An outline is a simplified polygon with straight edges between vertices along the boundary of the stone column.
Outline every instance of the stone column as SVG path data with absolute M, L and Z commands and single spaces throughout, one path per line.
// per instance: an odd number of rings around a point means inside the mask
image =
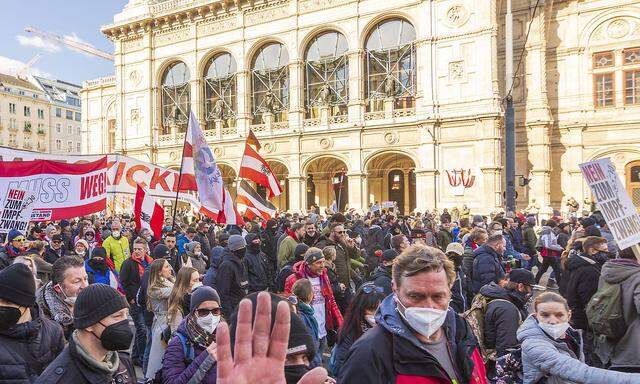
M 348 181 L 348 206 L 351 208 L 366 210 L 367 206 L 367 178 L 366 174 L 360 173 L 347 173 Z
M 304 67 L 303 62 L 299 60 L 289 63 L 289 104 L 290 102 L 289 111 L 289 128 L 293 130 L 297 130 L 301 127 L 304 116 L 303 89 L 303 75 L 302 71 Z
M 236 124 L 238 133 L 247 134 L 250 127 L 251 121 L 251 115 L 250 111 L 251 106 L 250 99 L 250 71 L 238 71 L 236 75 L 237 87 L 237 117 Z
M 286 179 L 289 181 L 289 207 L 290 211 L 297 212 L 303 212 L 306 207 L 306 182 L 305 177 L 298 175 L 290 176 Z
M 436 186 L 438 173 L 436 169 L 416 169 L 414 173 L 416 177 L 416 210 L 423 213 L 427 210 L 432 210 L 437 207 L 436 204 L 437 191 Z
M 349 74 L 349 95 L 348 108 L 349 122 L 362 122 L 363 120 L 365 108 L 364 81 L 364 51 L 360 49 L 348 53 Z
M 581 205 L 585 197 L 590 195 L 588 188 L 584 182 L 582 174 L 578 165 L 584 161 L 583 154 L 583 133 L 586 128 L 586 124 L 582 125 L 574 125 L 561 127 L 561 136 L 562 144 L 566 147 L 566 151 L 565 155 L 568 166 L 568 179 L 562 178 L 563 182 L 562 189 L 567 198 L 574 197 Z

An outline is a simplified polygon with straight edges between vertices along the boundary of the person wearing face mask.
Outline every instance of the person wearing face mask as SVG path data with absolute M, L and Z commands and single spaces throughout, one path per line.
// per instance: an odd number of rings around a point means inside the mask
M 450 306 L 458 313 L 463 313 L 470 308 L 473 297 L 471 294 L 471 279 L 463 272 L 462 267 L 464 251 L 464 247 L 459 243 L 453 242 L 448 245 L 446 249 L 446 257 L 454 263 L 456 274 L 455 280 L 451 290 L 452 292 L 452 298 Z
M 59 234 L 53 234 L 48 246 L 44 254 L 44 260 L 52 264 L 58 259 L 65 256 L 65 251 L 63 241 L 63 237 Z
M 415 244 L 397 257 L 393 266 L 393 294 L 386 297 L 379 306 L 375 316 L 377 326 L 372 328 L 351 347 L 340 370 L 339 382 L 353 384 L 400 383 L 449 383 L 488 384 L 483 360 L 471 328 L 464 319 L 448 307 L 451 299 L 451 287 L 455 278 L 455 267 L 439 249 Z
M 129 241 L 127 237 L 122 234 L 122 224 L 118 221 L 113 221 L 111 225 L 111 234 L 104 240 L 102 245 L 105 249 L 107 253 L 107 256 L 113 264 L 116 272 L 119 273 L 123 262 L 131 255 Z
M 479 294 L 486 298 L 487 303 L 484 318 L 483 343 L 486 349 L 495 350 L 495 358 L 503 356 L 513 349 L 519 346 L 516 335 L 517 329 L 528 314 L 525 307 L 533 291 L 533 286 L 535 282 L 533 274 L 528 269 L 512 269 L 507 276 L 506 282 L 502 286 L 493 282 L 481 288 Z M 493 366 L 487 369 L 492 370 Z
M 32 273 L 26 265 L 20 263 L 16 263 L 0 271 L 0 382 L 6 383 L 25 384 L 31 383 L 64 348 L 64 337 L 61 327 L 52 321 L 41 316 L 35 304 L 35 284 Z
M 75 253 L 75 255 L 86 260 L 90 255 L 88 252 L 89 246 L 85 239 L 80 239 L 76 241 L 74 249 Z
M 77 384 L 111 383 L 126 384 L 135 384 L 137 379 L 134 367 L 127 353 L 120 352 L 128 349 L 133 338 L 133 330 L 127 318 L 128 308 L 124 297 L 111 287 L 103 284 L 93 284 L 82 291 L 78 296 L 73 319 L 75 330 L 72 335 L 67 346 L 45 370 L 35 383 L 40 384 L 72 383 Z
M 376 325 L 375 314 L 385 295 L 382 288 L 369 282 L 362 285 L 358 290 L 348 308 L 345 316 L 343 325 L 338 334 L 337 342 L 332 353 L 333 366 L 331 368 L 334 376 L 339 376 L 341 368 L 352 345 L 369 330 Z
M 517 337 L 522 346 L 523 384 L 536 384 L 542 381 L 549 384 L 628 384 L 640 382 L 640 374 L 619 372 L 597 368 L 585 364 L 585 359 L 582 336 L 581 332 L 572 328 L 569 323 L 572 314 L 565 299 L 557 293 L 545 292 L 535 298 L 534 305 L 535 313 L 528 317 L 517 331 Z
M 395 259 L 399 254 L 395 249 L 389 249 L 384 251 L 380 257 L 380 263 L 376 269 L 373 272 L 370 279 L 375 285 L 382 288 L 385 296 L 392 293 L 392 266 Z
M 479 247 L 473 252 L 474 258 L 471 277 L 472 279 L 472 292 L 474 295 L 478 293 L 480 288 L 492 282 L 498 283 L 504 278 L 505 272 L 501 259 L 505 248 L 505 241 L 501 232 L 490 235 L 485 244 Z
M 106 263 L 106 250 L 102 247 L 97 247 L 93 249 L 90 258 L 85 261 L 85 268 L 88 278 L 88 284 L 100 283 L 108 285 L 115 289 L 119 289 L 120 284 L 119 283 L 118 278 L 114 272 L 109 269 Z
M 5 245 L 0 248 L 0 270 L 12 264 L 15 257 L 26 254 L 27 249 L 26 244 L 26 238 L 19 230 L 13 229 L 7 234 L 7 241 Z
M 273 291 L 274 287 L 273 281 L 269 279 L 269 275 L 267 274 L 268 262 L 266 255 L 260 250 L 261 241 L 258 235 L 254 233 L 250 233 L 245 236 L 245 240 L 247 244 L 244 261 L 247 269 L 248 279 L 248 289 L 249 293 L 258 292 L 264 290 L 269 290 Z
M 229 318 L 243 297 L 248 294 L 248 274 L 244 260 L 246 249 L 246 243 L 244 238 L 240 235 L 231 235 L 228 240 L 228 244 L 223 254 L 222 261 L 218 268 L 216 279 L 216 284 L 217 290 L 221 298 L 223 316 Z
M 195 288 L 191 296 L 187 314 L 178 327 L 170 341 L 165 352 L 162 368 L 162 383 L 181 384 L 194 383 L 211 384 L 216 383 L 216 344 L 215 340 L 217 327 L 221 320 L 220 296 L 213 288 L 206 286 Z
M 73 331 L 73 310 L 78 294 L 88 286 L 88 278 L 83 260 L 75 256 L 65 256 L 53 262 L 51 281 L 38 289 L 35 297 L 42 315 L 60 324 L 63 328 L 67 340 Z
M 196 269 L 200 274 L 204 275 L 207 271 L 208 257 L 202 251 L 202 247 L 200 243 L 196 241 L 192 241 L 192 242 L 185 244 L 185 254 L 188 259 L 188 262 L 183 264 L 183 266 L 190 266 Z

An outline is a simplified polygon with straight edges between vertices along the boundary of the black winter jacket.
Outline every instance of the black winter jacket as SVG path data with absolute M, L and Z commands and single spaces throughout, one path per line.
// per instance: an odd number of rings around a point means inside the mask
M 40 315 L 36 308 L 31 308 L 32 321 L 14 326 L 8 329 L 0 329 L 0 383 L 23 384 L 32 383 L 56 357 L 64 348 L 64 338 L 62 329 L 60 325 Z
M 566 281 L 565 296 L 572 313 L 570 324 L 575 328 L 586 330 L 589 328 L 585 310 L 588 303 L 597 290 L 600 276 L 600 265 L 595 261 L 587 257 L 574 254 L 567 260 L 567 270 L 570 272 Z
M 259 245 L 257 250 L 247 245 L 244 261 L 246 266 L 248 279 L 248 289 L 249 293 L 257 292 L 273 288 L 273 282 L 270 282 L 266 271 L 268 262 L 265 254 L 259 250 Z
M 136 296 L 141 284 L 141 277 L 139 271 L 139 264 L 131 258 L 127 258 L 122 264 L 120 271 L 119 277 L 119 281 L 122 288 L 125 291 L 127 302 L 131 303 L 131 301 L 136 299 Z
M 118 352 L 119 356 L 119 365 L 114 374 L 108 374 L 96 370 L 90 366 L 80 357 L 73 337 L 71 337 L 67 346 L 57 358 L 49 365 L 36 382 L 36 384 L 104 384 L 136 384 L 137 380 L 135 370 L 128 354 L 123 352 Z
M 51 264 L 52 264 L 59 258 L 63 256 L 65 256 L 65 247 L 63 246 L 57 251 L 53 250 L 50 246 L 46 246 L 45 252 L 43 256 L 44 260 Z
M 450 307 L 457 313 L 461 314 L 465 311 L 469 309 L 473 298 L 473 294 L 471 292 L 471 279 L 465 275 L 465 274 L 460 268 L 456 272 L 456 279 L 451 289 L 452 299 L 451 297 Z
M 487 307 L 484 318 L 484 343 L 487 348 L 496 349 L 497 357 L 502 356 L 508 353 L 508 349 L 517 348 L 520 344 L 516 338 L 516 333 L 520 325 L 527 315 L 524 309 L 525 302 L 524 297 L 513 291 L 509 291 L 495 283 L 492 283 L 481 288 L 480 293 L 484 296 L 491 299 Z
M 218 269 L 216 279 L 216 284 L 217 290 L 220 296 L 223 316 L 228 319 L 232 316 L 231 315 L 239 303 L 248 293 L 248 277 L 246 268 L 243 260 L 237 257 L 227 248 L 225 248 L 222 261 Z
M 498 282 L 504 278 L 505 272 L 500 260 L 500 255 L 492 248 L 487 244 L 479 247 L 473 252 L 474 258 L 471 278 L 473 283 L 472 290 L 474 294 L 478 293 L 481 287 L 492 282 Z
M 370 280 L 378 287 L 382 287 L 384 290 L 384 295 L 386 296 L 392 293 L 392 277 L 391 273 L 392 267 L 390 266 L 385 266 L 381 264 L 373 271 Z

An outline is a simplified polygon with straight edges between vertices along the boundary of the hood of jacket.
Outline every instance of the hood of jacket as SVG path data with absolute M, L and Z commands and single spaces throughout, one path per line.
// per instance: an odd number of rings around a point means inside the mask
M 222 260 L 222 257 L 224 253 L 225 249 L 225 248 L 221 246 L 217 246 L 213 248 L 212 248 L 210 252 L 211 260 L 211 264 L 217 266 L 219 265 Z
M 639 273 L 640 273 L 640 264 L 634 260 L 624 259 L 615 259 L 605 262 L 601 269 L 601 275 L 606 282 L 610 284 L 619 284 L 630 277 Z
M 585 256 L 581 253 L 572 255 L 567 262 L 567 270 L 573 271 L 579 268 L 590 266 L 599 267 L 596 261 Z
M 540 232 L 541 237 L 543 235 L 547 235 L 553 233 L 553 229 L 551 227 L 547 226 L 542 226 Z
M 391 266 L 385 266 L 381 264 L 377 267 L 376 267 L 370 277 L 370 280 L 374 280 L 378 278 L 378 277 L 385 276 L 391 278 L 391 274 L 392 268 Z
M 492 281 L 491 283 L 482 287 L 479 292 L 482 295 L 492 299 L 501 299 L 510 301 L 514 304 L 519 308 L 523 308 L 525 304 L 524 298 L 520 296 L 517 292 L 510 291 L 502 287 L 498 284 Z

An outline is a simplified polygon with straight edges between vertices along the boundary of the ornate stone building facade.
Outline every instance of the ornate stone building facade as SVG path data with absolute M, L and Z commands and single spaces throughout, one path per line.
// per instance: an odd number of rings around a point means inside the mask
M 114 151 L 178 168 L 189 109 L 195 112 L 216 154 L 228 184 L 234 182 L 248 129 L 252 129 L 263 143 L 262 153 L 282 182 L 286 192 L 274 202 L 281 208 L 299 212 L 313 203 L 325 208 L 334 201 L 361 209 L 376 201 L 396 201 L 403 212 L 467 205 L 475 212 L 487 213 L 503 206 L 503 143 L 504 51 L 504 0 L 133 0 L 102 30 L 115 44 L 115 80 L 86 82 L 83 96 L 84 115 L 90 148 L 100 151 Z M 517 174 L 531 182 L 517 188 L 519 206 L 524 207 L 534 202 L 544 210 L 563 207 L 571 196 L 581 201 L 587 194 L 577 164 L 599 157 L 611 155 L 638 205 L 640 199 L 640 144 L 640 2 L 619 0 L 553 1 L 514 0 L 515 97 L 517 130 Z

